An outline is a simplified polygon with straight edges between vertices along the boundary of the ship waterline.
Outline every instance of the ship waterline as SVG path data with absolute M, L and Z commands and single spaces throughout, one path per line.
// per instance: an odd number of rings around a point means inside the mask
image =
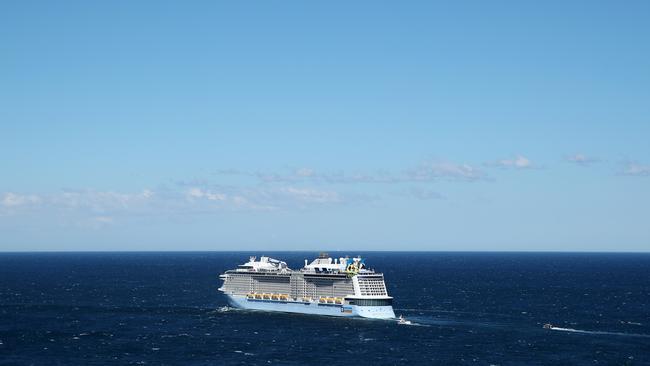
M 388 295 L 385 284 L 383 274 L 367 268 L 362 258 L 332 258 L 322 252 L 318 258 L 309 263 L 305 259 L 305 266 L 299 270 L 292 270 L 282 261 L 263 256 L 258 261 L 254 256 L 246 263 L 233 270 L 229 270 L 220 276 L 225 283 L 218 289 L 225 294 L 231 306 L 245 309 L 336 316 L 389 319 L 395 317 L 392 305 L 392 298 Z

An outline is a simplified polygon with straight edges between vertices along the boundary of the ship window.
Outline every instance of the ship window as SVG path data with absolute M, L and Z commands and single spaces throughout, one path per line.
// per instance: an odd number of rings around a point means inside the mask
M 352 304 L 360 306 L 390 306 L 392 303 L 392 299 L 356 299 L 353 301 L 349 301 L 350 304 Z

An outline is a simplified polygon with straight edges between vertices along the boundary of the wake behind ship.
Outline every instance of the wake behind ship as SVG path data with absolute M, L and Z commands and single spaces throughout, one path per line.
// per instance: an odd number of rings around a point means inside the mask
M 383 274 L 367 268 L 362 258 L 332 258 L 324 252 L 309 264 L 305 259 L 305 266 L 299 270 L 291 270 L 285 262 L 264 256 L 258 260 L 254 257 L 236 269 L 227 271 L 219 277 L 224 281 L 219 290 L 225 294 L 231 306 L 246 309 L 338 316 L 376 318 L 385 319 L 396 318 L 392 307 L 392 297 L 388 296 L 384 280 Z

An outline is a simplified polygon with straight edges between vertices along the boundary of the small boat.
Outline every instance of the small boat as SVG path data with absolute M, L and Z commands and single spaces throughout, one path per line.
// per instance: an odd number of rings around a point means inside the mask
M 543 325 L 543 329 L 553 329 L 553 325 L 550 323 L 546 323 Z
M 412 323 L 411 321 L 407 320 L 401 315 L 400 315 L 397 323 L 403 325 L 411 325 Z

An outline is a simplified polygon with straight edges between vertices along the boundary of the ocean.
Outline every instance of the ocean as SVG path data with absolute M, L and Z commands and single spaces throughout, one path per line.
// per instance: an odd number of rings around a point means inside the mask
M 113 364 L 136 365 L 457 365 L 650 365 L 650 254 L 570 253 L 367 252 L 351 252 L 346 254 L 364 256 L 368 265 L 385 274 L 389 294 L 394 297 L 394 311 L 412 321 L 413 325 L 398 325 L 395 321 L 322 317 L 310 315 L 253 312 L 228 308 L 225 297 L 218 291 L 220 273 L 246 261 L 250 255 L 269 255 L 286 261 L 292 269 L 301 267 L 305 259 L 313 259 L 318 252 L 259 252 L 35 253 L 0 253 L 0 365 L 96 365 Z M 553 323 L 555 329 L 542 329 L 544 323 Z

